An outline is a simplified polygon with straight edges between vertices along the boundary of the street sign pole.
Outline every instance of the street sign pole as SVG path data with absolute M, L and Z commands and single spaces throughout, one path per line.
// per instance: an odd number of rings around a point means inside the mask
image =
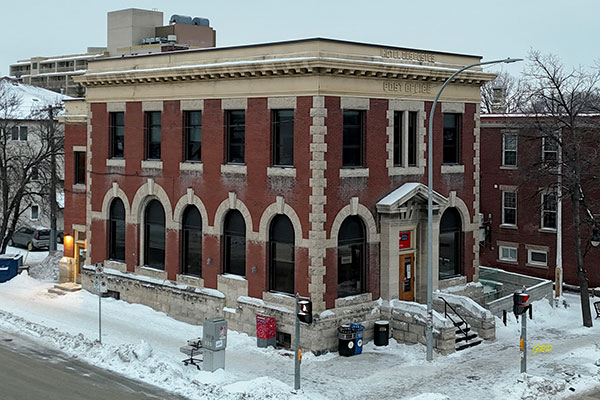
M 104 272 L 104 267 L 103 263 L 97 263 L 96 266 L 95 273 L 96 273 L 93 285 L 98 295 L 99 301 L 99 311 L 98 315 L 99 325 L 98 323 L 99 331 L 99 343 L 102 344 L 101 333 L 101 302 L 102 294 L 107 292 L 108 288 L 107 283 Z
M 296 295 L 295 309 L 296 307 L 295 330 L 295 379 L 294 388 L 297 392 L 300 388 L 300 328 L 300 323 L 298 315 L 299 311 L 299 302 L 300 298 L 298 292 Z
M 525 314 L 520 316 L 522 320 L 521 325 L 521 338 L 520 342 L 521 358 L 521 373 L 527 373 L 527 349 L 526 322 L 527 318 Z
M 101 297 L 102 299 L 101 293 L 98 294 L 99 302 L 99 311 L 98 315 L 99 319 L 99 343 L 102 344 L 101 337 Z

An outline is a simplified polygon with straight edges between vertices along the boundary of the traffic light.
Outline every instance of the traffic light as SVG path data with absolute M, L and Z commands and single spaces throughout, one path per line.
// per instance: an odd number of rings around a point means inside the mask
M 300 321 L 309 324 L 313 323 L 312 322 L 312 301 L 310 300 L 298 300 L 298 308 L 299 310 L 297 316 L 299 320 Z
M 526 312 L 530 305 L 530 295 L 525 293 L 519 292 L 515 292 L 513 295 L 513 311 L 516 316 L 522 315 Z

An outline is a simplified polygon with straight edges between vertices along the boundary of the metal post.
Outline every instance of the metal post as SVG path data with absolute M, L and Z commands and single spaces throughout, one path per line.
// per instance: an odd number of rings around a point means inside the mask
M 300 349 L 300 322 L 298 317 L 299 309 L 299 295 L 297 292 L 296 297 L 296 303 L 295 332 L 295 375 L 294 388 L 297 392 L 300 388 L 300 353 L 299 355 Z
M 562 182 L 562 141 L 559 142 L 558 161 L 558 175 L 557 179 L 558 181 L 556 194 L 557 208 L 557 220 L 556 243 L 556 258 L 555 281 L 555 287 L 556 305 L 558 305 L 558 298 L 562 296 L 563 275 L 562 256 Z
M 427 167 L 428 173 L 428 186 L 427 217 L 428 221 L 427 226 L 427 311 L 426 340 L 427 348 L 426 357 L 427 361 L 432 361 L 433 357 L 433 307 L 432 303 L 433 289 L 433 226 L 432 228 L 433 210 L 432 200 L 433 198 L 433 126 L 434 114 L 437 103 L 445 87 L 460 73 L 470 68 L 478 66 L 500 63 L 510 63 L 523 60 L 521 59 L 512 59 L 509 58 L 505 59 L 476 63 L 463 67 L 452 74 L 442 85 L 435 98 L 429 115 L 428 132 L 428 145 L 427 149 L 428 157 Z
M 527 369 L 527 351 L 526 328 L 526 321 L 527 319 L 524 313 L 521 317 L 521 339 L 520 343 L 521 359 L 521 370 L 520 368 L 521 373 L 526 373 Z
M 57 247 L 56 242 L 57 231 L 56 222 L 56 216 L 57 212 L 56 207 L 56 150 L 55 141 L 54 111 L 54 106 L 48 106 L 49 120 L 48 127 L 49 131 L 51 166 L 50 195 L 50 230 L 49 251 L 51 252 L 56 251 Z
M 101 299 L 102 297 L 100 293 L 98 294 L 99 302 L 99 315 L 98 313 L 99 319 L 99 343 L 102 344 L 101 337 Z

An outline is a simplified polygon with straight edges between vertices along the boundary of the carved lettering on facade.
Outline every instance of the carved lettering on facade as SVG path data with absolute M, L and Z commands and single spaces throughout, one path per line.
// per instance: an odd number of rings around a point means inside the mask
M 399 59 L 404 60 L 435 63 L 435 55 L 431 54 L 414 52 L 410 51 L 393 50 L 389 49 L 381 49 L 381 56 L 385 58 Z
M 400 92 L 412 94 L 431 94 L 431 83 L 414 82 L 392 81 L 383 81 L 383 92 Z

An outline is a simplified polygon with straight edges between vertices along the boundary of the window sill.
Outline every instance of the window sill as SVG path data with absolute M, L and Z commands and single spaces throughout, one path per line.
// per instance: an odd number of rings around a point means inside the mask
M 127 273 L 127 264 L 123 261 L 111 260 L 109 259 L 104 261 L 104 264 L 105 268 L 109 269 L 113 269 L 123 273 Z
M 222 164 L 221 167 L 221 173 L 224 174 L 239 174 L 246 175 L 247 173 L 247 167 L 246 165 L 238 164 Z
M 343 168 L 339 170 L 339 177 L 342 178 L 348 178 L 365 177 L 369 177 L 369 168 Z
M 109 167 L 123 167 L 123 169 L 126 165 L 126 160 L 124 159 L 114 159 L 110 158 L 112 159 L 106 159 L 106 166 Z
M 556 234 L 557 231 L 556 228 L 540 228 L 537 232 L 544 233 Z
M 526 263 L 526 267 L 529 267 L 541 269 L 548 269 L 548 267 L 547 265 L 543 265 L 537 264 Z
M 200 277 L 192 275 L 181 274 L 177 274 L 176 277 L 176 283 L 180 284 L 184 284 L 192 287 L 203 288 L 204 288 L 204 281 L 205 280 Z
M 497 262 L 500 263 L 513 265 L 517 265 L 519 264 L 517 260 L 507 260 L 497 259 Z
M 135 273 L 139 275 L 145 276 L 161 280 L 167 280 L 167 272 L 153 267 L 147 266 L 136 266 L 135 269 Z
M 203 163 L 201 162 L 180 162 L 179 167 L 180 171 L 193 171 L 202 173 L 203 171 Z
M 441 168 L 441 172 L 442 174 L 449 173 L 464 173 L 464 165 L 442 165 Z
M 518 167 L 517 166 L 501 165 L 499 168 L 502 170 L 518 170 Z
M 401 175 L 423 175 L 424 173 L 424 169 L 423 167 L 415 166 L 401 167 L 403 166 L 394 166 L 387 169 L 389 170 L 389 174 L 390 176 Z
M 356 305 L 361 304 L 372 301 L 372 293 L 368 292 L 359 294 L 355 295 L 352 295 L 335 299 L 335 308 Z
M 293 177 L 294 179 L 296 176 L 296 169 L 293 167 L 268 167 L 267 170 L 267 176 Z
M 508 224 L 501 224 L 499 228 L 506 229 L 518 230 L 518 227 L 516 225 Z
M 159 160 L 142 160 L 141 163 L 141 168 L 144 169 L 163 169 L 163 162 Z
M 73 184 L 72 186 L 72 190 L 75 192 L 85 192 L 86 190 L 86 185 L 84 184 Z

